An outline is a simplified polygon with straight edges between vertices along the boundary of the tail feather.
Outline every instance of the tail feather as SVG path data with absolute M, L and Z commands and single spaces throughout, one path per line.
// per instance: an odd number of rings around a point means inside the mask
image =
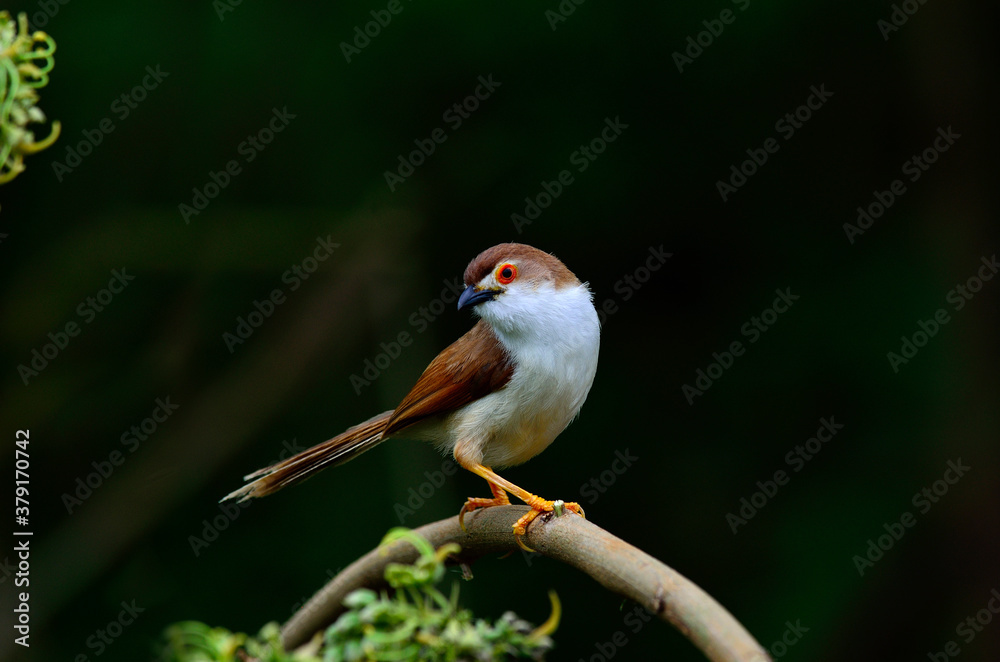
M 305 480 L 320 470 L 329 466 L 336 466 L 347 462 L 384 441 L 383 433 L 387 423 L 393 412 L 391 409 L 347 430 L 339 435 L 278 463 L 247 475 L 243 479 L 251 482 L 225 496 L 221 501 L 237 499 L 241 502 L 253 498 L 267 496 L 289 485 Z

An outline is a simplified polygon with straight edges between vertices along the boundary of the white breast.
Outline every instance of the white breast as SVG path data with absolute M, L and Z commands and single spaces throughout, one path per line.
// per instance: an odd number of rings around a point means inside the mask
M 476 446 L 482 457 L 481 463 L 495 468 L 520 464 L 543 451 L 576 416 L 588 394 L 596 373 L 599 348 L 599 323 L 590 292 L 583 284 L 555 289 L 552 285 L 521 292 L 509 291 L 495 301 L 481 306 L 481 315 L 491 326 L 514 360 L 515 370 L 506 387 L 464 407 L 453 414 L 456 437 L 449 446 L 458 441 Z

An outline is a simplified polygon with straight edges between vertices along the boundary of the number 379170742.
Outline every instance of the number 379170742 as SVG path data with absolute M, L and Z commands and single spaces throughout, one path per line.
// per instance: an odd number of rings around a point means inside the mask
M 18 522 L 26 524 L 29 513 L 28 491 L 29 479 L 29 455 L 27 451 L 31 432 L 27 430 L 17 430 L 15 443 L 17 447 L 15 451 L 15 516 Z

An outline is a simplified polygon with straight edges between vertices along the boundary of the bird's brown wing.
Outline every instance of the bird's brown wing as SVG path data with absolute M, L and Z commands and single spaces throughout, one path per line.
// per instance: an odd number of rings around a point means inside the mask
M 411 390 L 394 411 L 386 426 L 384 434 L 392 434 L 432 416 L 446 414 L 502 388 L 509 382 L 514 368 L 511 358 L 492 330 L 484 321 L 480 320 L 473 328 L 444 350 L 431 362 Z
M 302 481 L 326 467 L 342 464 L 382 442 L 391 434 L 435 415 L 446 414 L 504 387 L 511 378 L 513 367 L 510 357 L 488 325 L 480 321 L 472 329 L 443 351 L 434 359 L 408 394 L 394 411 L 386 412 L 353 427 L 341 434 L 283 461 L 247 476 L 250 482 L 227 496 L 222 500 L 237 498 L 241 501 L 270 494 L 288 485 Z

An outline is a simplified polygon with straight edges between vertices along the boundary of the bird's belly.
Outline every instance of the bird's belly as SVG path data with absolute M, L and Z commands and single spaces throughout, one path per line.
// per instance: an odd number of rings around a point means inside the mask
M 590 380 L 573 380 L 559 379 L 552 375 L 541 377 L 537 374 L 527 375 L 515 375 L 506 387 L 468 405 L 455 414 L 461 438 L 474 442 L 482 456 L 481 464 L 495 468 L 500 468 L 524 463 L 547 448 L 566 427 L 577 413 L 590 388 Z
M 550 445 L 569 422 L 569 416 L 552 416 L 553 412 L 540 412 L 533 416 L 510 421 L 504 426 L 497 430 L 484 449 L 484 464 L 498 468 L 522 464 L 543 451 Z

